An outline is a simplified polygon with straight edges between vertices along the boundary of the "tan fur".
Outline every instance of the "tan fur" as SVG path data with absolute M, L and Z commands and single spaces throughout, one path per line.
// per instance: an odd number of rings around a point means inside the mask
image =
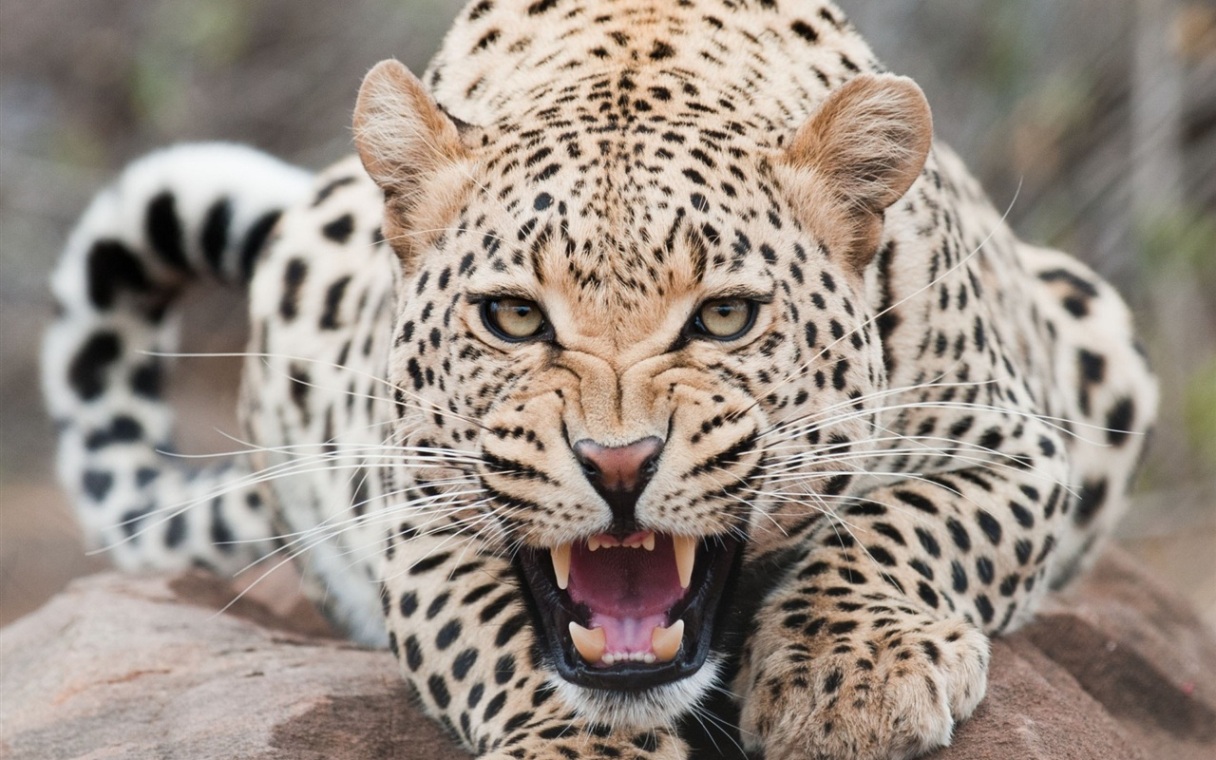
M 876 251 L 882 231 L 882 212 L 902 197 L 920 175 L 932 143 L 932 120 L 929 107 L 919 87 L 907 77 L 860 75 L 836 90 L 810 119 L 797 132 L 779 161 L 786 168 L 785 185 L 795 197 L 794 206 L 804 215 L 809 227 L 822 235 L 830 251 L 840 251 L 859 275 L 864 270 Z
M 469 177 L 468 156 L 455 125 L 440 109 L 415 76 L 400 62 L 390 59 L 377 64 L 366 76 L 361 86 L 354 114 L 354 136 L 357 149 L 366 171 L 384 191 L 388 210 L 383 227 L 384 235 L 410 272 L 414 263 L 414 251 L 422 249 L 456 210 Z

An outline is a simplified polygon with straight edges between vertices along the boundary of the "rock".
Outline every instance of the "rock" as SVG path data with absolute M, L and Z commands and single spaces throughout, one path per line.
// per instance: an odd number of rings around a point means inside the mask
M 4 727 L 0 757 L 25 760 L 65 758 L 248 759 L 462 758 L 439 726 L 418 711 L 390 653 L 362 649 L 328 635 L 318 614 L 305 605 L 290 617 L 278 617 L 260 604 L 243 600 L 218 613 L 236 594 L 228 584 L 200 571 L 173 577 L 137 577 L 109 573 L 80 579 L 37 612 L 0 631 L 0 658 L 5 668 L 0 723 Z
M 332 637 L 310 607 L 298 605 L 286 616 L 244 598 L 219 613 L 235 594 L 226 583 L 200 572 L 165 578 L 102 574 L 78 581 L 37 612 L 5 628 L 0 636 L 0 659 L 3 663 L 0 757 L 18 759 L 89 758 L 357 758 L 467 758 L 415 705 L 389 653 L 361 649 Z M 1216 756 L 1216 639 L 1173 593 L 1138 572 L 1129 559 L 1112 552 L 1074 591 L 1050 601 L 1038 620 L 1017 633 L 994 642 L 989 693 L 973 718 L 959 727 L 953 745 L 932 755 L 933 760 L 1210 760 Z

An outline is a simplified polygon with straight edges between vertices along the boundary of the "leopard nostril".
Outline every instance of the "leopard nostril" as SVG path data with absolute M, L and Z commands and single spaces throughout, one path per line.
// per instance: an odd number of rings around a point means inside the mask
M 589 439 L 580 440 L 571 447 L 589 482 L 610 506 L 614 516 L 613 532 L 632 532 L 635 525 L 634 509 L 641 494 L 657 470 L 660 456 L 664 443 L 662 439 L 652 436 L 618 447 L 605 447 Z

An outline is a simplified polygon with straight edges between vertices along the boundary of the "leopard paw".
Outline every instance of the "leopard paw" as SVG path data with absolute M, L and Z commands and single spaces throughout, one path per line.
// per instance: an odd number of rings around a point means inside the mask
M 989 651 L 987 637 L 966 622 L 916 620 L 860 636 L 840 635 L 824 641 L 789 642 L 766 655 L 751 671 L 740 728 L 752 747 L 763 749 L 766 760 L 812 760 L 849 757 L 858 760 L 908 760 L 950 743 L 955 723 L 969 716 L 985 694 Z

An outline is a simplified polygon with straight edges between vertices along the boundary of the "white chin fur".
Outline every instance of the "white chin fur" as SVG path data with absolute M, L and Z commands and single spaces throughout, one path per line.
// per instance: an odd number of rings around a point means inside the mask
M 577 686 L 555 676 L 550 679 L 560 698 L 581 716 L 590 721 L 618 728 L 643 730 L 672 725 L 702 699 L 712 687 L 718 674 L 721 662 L 717 655 L 711 653 L 705 663 L 696 673 L 684 679 L 640 692 L 616 692 Z

